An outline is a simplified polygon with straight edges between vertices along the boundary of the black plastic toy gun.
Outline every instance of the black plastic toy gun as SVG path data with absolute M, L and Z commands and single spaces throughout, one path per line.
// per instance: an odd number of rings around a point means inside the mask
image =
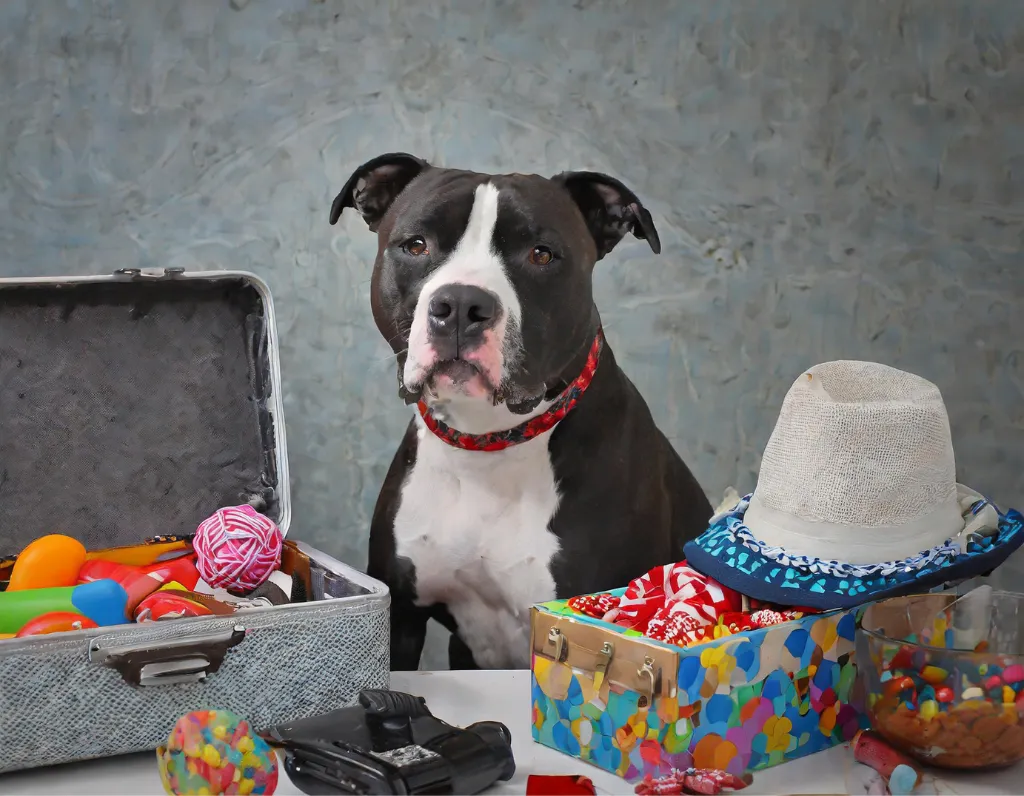
M 285 769 L 297 788 L 308 794 L 477 794 L 515 775 L 515 766 L 509 729 L 499 722 L 479 722 L 461 730 L 433 717 L 422 698 L 399 692 L 379 690 L 363 690 L 356 705 L 316 717 L 278 726 L 266 734 L 267 741 L 285 751 Z

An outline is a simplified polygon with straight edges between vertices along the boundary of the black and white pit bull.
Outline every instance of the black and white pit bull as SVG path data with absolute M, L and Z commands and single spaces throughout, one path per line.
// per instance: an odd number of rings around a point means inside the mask
M 549 178 L 520 174 L 492 175 L 435 167 L 416 157 L 403 153 L 382 155 L 358 168 L 333 202 L 329 222 L 335 225 L 345 208 L 354 208 L 379 238 L 370 291 L 373 320 L 396 355 L 400 396 L 418 408 L 383 483 L 370 530 L 368 573 L 388 585 L 392 594 L 391 663 L 394 670 L 418 669 L 429 618 L 451 630 L 449 654 L 451 668 L 529 668 L 529 609 L 534 603 L 620 587 L 655 566 L 683 559 L 683 544 L 706 529 L 713 510 L 699 484 L 654 423 L 646 403 L 618 365 L 604 338 L 592 291 L 593 267 L 629 232 L 661 251 L 653 219 L 634 193 L 616 179 L 594 172 L 568 172 Z

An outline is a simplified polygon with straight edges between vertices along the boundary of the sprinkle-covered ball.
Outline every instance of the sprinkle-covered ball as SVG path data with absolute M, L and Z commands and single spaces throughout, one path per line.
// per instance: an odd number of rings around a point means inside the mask
M 234 794 L 274 794 L 278 780 L 278 766 L 276 754 L 264 740 L 251 731 L 248 722 L 228 711 L 216 709 L 190 712 L 178 720 L 170 734 L 166 747 L 159 747 L 157 754 L 161 779 L 166 792 L 172 796 Z
M 198 526 L 193 542 L 197 558 L 196 566 L 202 579 L 211 586 L 247 594 L 261 585 L 280 564 L 283 539 L 281 531 L 274 522 L 247 504 L 220 509 Z

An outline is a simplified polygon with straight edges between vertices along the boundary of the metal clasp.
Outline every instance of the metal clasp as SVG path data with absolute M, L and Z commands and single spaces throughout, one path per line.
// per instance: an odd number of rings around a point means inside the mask
M 555 662 L 563 662 L 567 656 L 566 641 L 564 636 L 558 628 L 552 627 L 548 634 L 548 643 L 553 644 L 555 648 L 554 655 Z
M 641 682 L 645 684 L 646 688 L 646 693 L 642 692 L 638 701 L 638 707 L 646 707 L 652 704 L 655 697 L 657 686 L 657 678 L 654 669 L 654 659 L 650 657 L 645 657 L 644 665 L 637 670 L 637 675 Z
M 165 279 L 173 279 L 181 276 L 185 271 L 184 267 L 160 268 L 141 268 L 134 267 L 118 269 L 114 272 L 114 276 L 132 279 L 158 280 Z
M 595 673 L 594 682 L 595 688 L 600 689 L 606 676 L 609 665 L 614 654 L 614 645 L 610 642 L 606 641 L 602 645 L 595 668 Z

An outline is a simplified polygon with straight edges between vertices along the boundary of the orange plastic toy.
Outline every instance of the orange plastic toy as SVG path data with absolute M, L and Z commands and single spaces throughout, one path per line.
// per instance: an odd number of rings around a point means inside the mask
M 97 627 L 96 623 L 81 614 L 70 612 L 49 612 L 36 617 L 25 624 L 14 636 L 18 638 L 29 636 L 77 630 L 86 629 L 92 629 Z
M 67 587 L 76 585 L 79 571 L 86 559 L 86 550 L 80 542 L 73 538 L 58 534 L 51 534 L 39 538 L 32 542 L 19 554 L 12 570 L 7 591 L 13 591 L 38 588 Z
M 176 541 L 172 542 L 158 542 L 113 548 L 89 552 L 86 560 L 103 560 L 121 564 L 136 566 L 146 566 L 154 563 L 167 554 L 172 553 L 184 552 L 190 550 L 189 544 L 184 541 Z

